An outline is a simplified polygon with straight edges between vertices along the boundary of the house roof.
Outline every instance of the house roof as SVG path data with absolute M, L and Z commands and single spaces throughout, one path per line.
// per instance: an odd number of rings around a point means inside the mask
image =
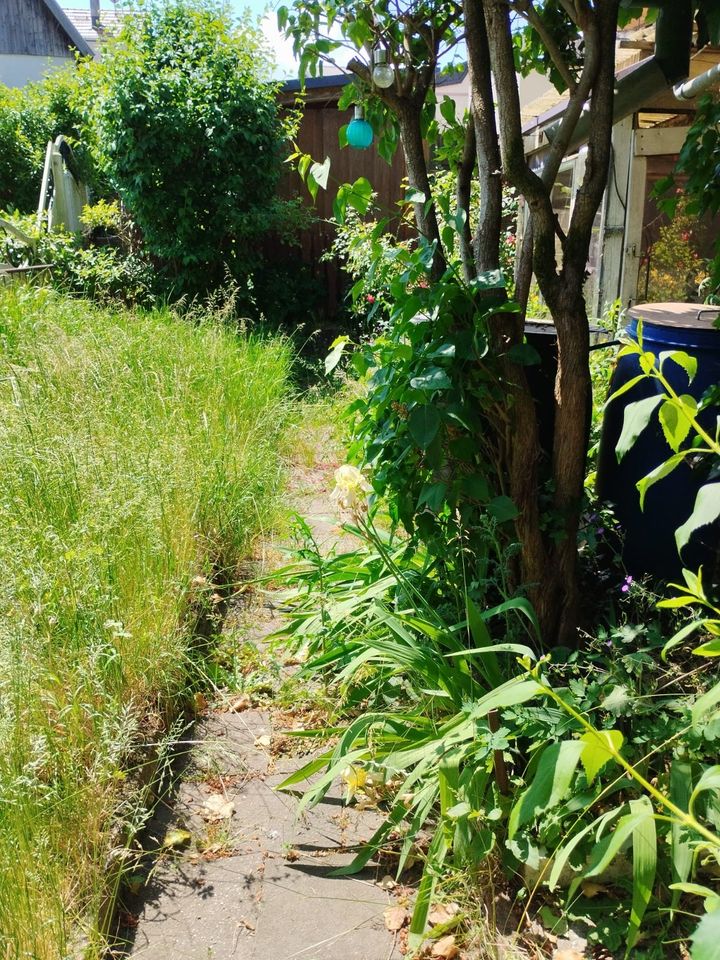
M 67 14 L 56 0 L 41 0 L 44 5 L 69 38 L 73 46 L 82 54 L 88 56 L 92 56 L 93 52 L 88 42 L 77 29 Z
M 97 44 L 100 39 L 100 34 L 93 24 L 89 8 L 84 9 L 65 9 L 65 14 L 79 35 L 89 44 Z M 123 19 L 128 14 L 110 10 L 100 10 L 100 16 L 101 32 L 117 32 L 121 28 Z

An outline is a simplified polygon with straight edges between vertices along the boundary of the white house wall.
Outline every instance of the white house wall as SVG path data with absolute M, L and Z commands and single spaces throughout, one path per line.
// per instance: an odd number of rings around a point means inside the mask
M 47 73 L 72 63 L 74 61 L 69 57 L 46 57 L 17 54 L 0 54 L 0 83 L 10 87 L 21 87 L 32 81 L 40 80 Z

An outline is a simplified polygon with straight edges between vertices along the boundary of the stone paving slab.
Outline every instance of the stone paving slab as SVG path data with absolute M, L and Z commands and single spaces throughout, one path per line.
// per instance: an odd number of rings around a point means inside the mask
M 129 954 L 139 960 L 363 960 L 400 960 L 391 936 L 385 929 L 383 915 L 391 900 L 377 882 L 377 870 L 368 869 L 356 877 L 331 877 L 332 870 L 351 861 L 355 846 L 371 835 L 377 825 L 377 814 L 345 807 L 336 791 L 317 807 L 298 816 L 298 798 L 274 789 L 287 774 L 292 758 L 282 757 L 283 772 L 276 771 L 265 740 L 258 746 L 257 740 L 270 734 L 271 716 L 265 712 L 250 710 L 240 713 L 216 713 L 197 727 L 186 773 L 170 809 L 161 810 L 149 829 L 153 844 L 160 848 L 169 829 L 186 829 L 196 838 L 218 839 L 222 850 L 202 856 L 194 848 L 161 854 L 140 900 L 129 906 L 138 918 L 137 926 L 125 933 L 133 939 Z M 206 823 L 204 805 L 212 795 L 234 805 L 233 815 L 214 824 Z

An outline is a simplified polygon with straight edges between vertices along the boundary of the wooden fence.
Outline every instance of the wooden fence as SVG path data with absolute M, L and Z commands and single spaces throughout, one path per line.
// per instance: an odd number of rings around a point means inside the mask
M 316 218 L 312 225 L 302 232 L 300 254 L 303 263 L 309 266 L 322 294 L 320 310 L 323 321 L 331 324 L 341 310 L 349 283 L 337 261 L 321 262 L 321 256 L 331 248 L 334 237 L 334 227 L 329 221 L 332 215 L 332 204 L 338 184 L 364 177 L 372 184 L 382 210 L 393 210 L 402 196 L 402 182 L 406 173 L 401 149 L 397 151 L 391 165 L 381 158 L 374 144 L 367 151 L 339 147 L 339 129 L 351 119 L 352 112 L 338 110 L 339 97 L 347 81 L 345 77 L 329 77 L 307 80 L 303 114 L 297 140 L 299 149 L 321 163 L 329 156 L 331 162 L 328 189 L 319 191 L 314 205 L 306 187 L 296 172 L 289 170 L 281 186 L 281 196 L 287 198 L 298 195 L 304 198 Z M 285 85 L 280 95 L 281 104 L 291 108 L 300 89 L 297 82 L 292 81 Z M 274 244 L 269 252 L 272 259 L 282 260 L 298 256 L 298 250 Z

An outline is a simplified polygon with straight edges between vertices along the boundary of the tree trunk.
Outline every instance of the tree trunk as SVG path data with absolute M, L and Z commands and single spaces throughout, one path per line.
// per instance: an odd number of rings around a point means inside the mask
M 502 222 L 502 183 L 500 150 L 496 123 L 488 41 L 484 12 L 478 0 L 465 0 L 464 5 L 472 115 L 475 131 L 480 197 L 480 209 L 476 225 L 474 241 L 476 265 L 478 272 L 497 269 L 499 265 L 499 251 Z
M 476 139 L 474 122 L 470 119 L 466 126 L 463 153 L 457 170 L 456 181 L 456 201 L 458 212 L 464 212 L 465 218 L 459 238 L 459 247 L 464 279 L 467 283 L 474 278 L 476 273 L 472 242 L 472 237 L 470 221 L 470 214 L 472 179 L 476 160 Z
M 401 140 L 411 188 L 418 190 L 424 195 L 426 201 L 413 203 L 416 224 L 419 232 L 430 243 L 437 242 L 437 249 L 433 262 L 432 277 L 437 280 L 445 272 L 446 266 L 435 207 L 432 201 L 432 193 L 429 181 L 425 146 L 421 131 L 421 105 L 417 105 L 412 101 L 405 100 L 398 102 L 396 109 L 399 123 Z
M 553 455 L 554 505 L 563 534 L 554 546 L 552 564 L 559 577 L 559 614 L 556 627 L 558 641 L 564 645 L 574 645 L 579 609 L 577 534 L 583 495 L 588 441 L 588 408 L 591 401 L 591 385 L 589 367 L 589 335 L 588 320 L 582 290 L 582 279 L 562 286 L 551 311 L 558 331 L 558 365 L 555 389 L 555 419 Z

